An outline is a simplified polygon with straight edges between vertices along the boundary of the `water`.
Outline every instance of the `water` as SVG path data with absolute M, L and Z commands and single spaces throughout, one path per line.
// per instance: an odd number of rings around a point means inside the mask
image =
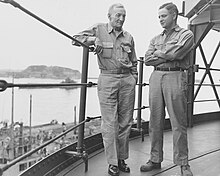
M 24 122 L 24 124 L 29 124 L 30 120 L 30 94 L 32 97 L 32 124 L 35 125 L 49 123 L 55 118 L 59 123 L 66 122 L 73 122 L 74 118 L 74 108 L 76 105 L 76 109 L 77 119 L 78 119 L 79 108 L 80 96 L 80 88 L 70 89 L 51 88 L 47 89 L 24 89 L 14 88 L 14 122 Z M 9 88 L 5 91 L 0 93 L 0 121 L 11 121 L 12 107 L 12 90 L 13 89 Z M 96 87 L 92 88 L 88 88 L 87 93 L 87 99 L 88 99 L 87 103 L 86 116 L 96 116 L 100 115 L 96 90 Z M 32 79 L 15 79 L 13 83 L 58 83 L 63 80 L 45 79 Z M 9 79 L 4 79 L 8 82 L 13 82 Z M 97 82 L 95 79 L 91 81 Z M 76 80 L 79 82 L 81 80 Z
M 30 122 L 30 94 L 32 97 L 32 115 L 31 113 L 32 121 L 32 125 L 36 125 L 48 123 L 55 119 L 60 123 L 64 122 L 66 123 L 74 121 L 74 107 L 76 107 L 76 115 L 77 121 L 79 114 L 80 88 L 72 89 L 62 89 L 58 88 L 42 89 L 24 89 L 14 88 L 14 122 L 22 122 L 28 126 Z M 12 105 L 12 89 L 8 88 L 5 92 L 0 92 L 0 121 L 6 121 L 11 123 Z M 100 112 L 97 94 L 97 87 L 92 87 L 87 89 L 86 116 L 99 116 Z M 220 110 L 216 102 L 207 102 L 205 103 L 196 103 L 194 113 L 201 113 Z M 13 83 L 58 83 L 63 80 L 48 79 L 44 79 L 26 78 L 24 79 L 15 79 Z M 198 95 L 197 100 L 204 99 L 215 99 L 212 89 L 208 87 L 203 87 Z M 148 106 L 148 86 L 144 86 L 143 93 L 142 106 Z M 142 112 L 142 117 L 145 121 L 149 119 L 149 109 L 144 109 Z M 0 78 L 5 80 L 8 82 L 12 82 L 12 78 Z M 97 82 L 97 79 L 96 78 L 88 81 Z M 134 114 L 134 120 L 136 117 L 136 110 Z M 137 101 L 135 106 L 137 108 Z M 218 92 L 220 90 L 218 86 Z M 81 80 L 76 80 L 79 82 Z

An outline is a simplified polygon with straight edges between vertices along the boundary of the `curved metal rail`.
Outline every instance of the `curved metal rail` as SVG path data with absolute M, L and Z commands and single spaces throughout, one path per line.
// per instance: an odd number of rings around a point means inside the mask
M 86 119 L 75 126 L 74 126 L 57 136 L 50 140 L 46 142 L 40 146 L 34 149 L 19 157 L 15 159 L 11 162 L 8 164 L 7 164 L 1 168 L 0 169 L 0 176 L 2 176 L 3 172 L 12 166 L 26 158 L 30 156 L 38 151 L 42 149 L 46 146 L 50 144 L 58 139 L 62 137 L 68 133 L 74 130 L 85 123 L 98 118 L 101 118 L 101 116 L 96 116 L 98 117 L 87 117 L 87 119 Z

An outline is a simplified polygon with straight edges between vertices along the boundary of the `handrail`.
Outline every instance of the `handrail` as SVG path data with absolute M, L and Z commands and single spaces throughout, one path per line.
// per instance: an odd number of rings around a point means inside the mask
M 207 99 L 203 100 L 197 100 L 193 102 L 199 102 L 197 103 L 201 102 L 205 102 L 216 101 L 220 101 L 220 99 Z
M 201 84 L 202 87 L 203 86 L 218 86 L 216 87 L 220 86 L 220 84 Z M 195 84 L 193 85 L 199 86 L 200 84 Z
M 35 153 L 39 150 L 50 144 L 63 136 L 77 128 L 85 123 L 98 118 L 101 118 L 101 116 L 96 116 L 98 117 L 86 117 L 88 118 L 78 124 L 74 126 L 57 136 L 50 140 L 46 142 L 40 146 L 34 149 L 19 157 L 13 160 L 13 161 L 6 165 L 1 168 L 0 169 L 0 176 L 2 176 L 3 172 L 12 166 L 24 159 L 30 156 L 34 153 Z
M 199 67 L 198 68 L 200 69 L 207 70 L 220 71 L 220 69 L 212 68 Z
M 90 47 L 84 43 L 83 43 L 66 33 L 49 23 L 44 20 L 36 15 L 29 11 L 23 7 L 18 3 L 16 1 L 10 0 L 0 0 L 0 2 L 7 3 L 8 3 L 15 7 L 16 8 L 18 8 L 24 12 L 29 15 L 46 25 L 63 35 L 68 38 L 74 41 L 82 46 L 87 48 L 91 50 L 89 51 L 93 51 L 95 49 L 92 47 Z
M 8 83 L 8 82 L 4 80 L 0 80 L 0 92 L 6 90 L 8 88 L 18 87 L 21 88 L 25 88 L 42 87 L 60 87 L 77 86 L 84 86 L 91 87 L 95 85 L 97 85 L 97 83 L 90 82 L 88 83 L 52 83 L 50 84 L 46 83 L 48 84 L 43 83 L 45 84 L 39 83 L 33 83 L 23 84 L 19 83 L 19 84 L 12 83 Z
M 0 80 L 0 92 L 6 90 L 8 88 L 18 87 L 21 88 L 26 88 L 43 87 L 63 87 L 80 86 L 84 86 L 91 87 L 97 85 L 97 83 L 90 82 L 86 83 L 53 83 L 49 84 L 43 83 L 30 83 L 24 84 L 18 83 L 16 84 L 12 83 L 8 83 L 8 82 L 4 80 Z M 202 86 L 220 86 L 220 84 L 201 84 L 201 87 Z M 147 86 L 150 84 L 148 83 L 138 83 L 135 85 Z M 200 85 L 200 84 L 196 84 L 196 83 L 193 85 L 198 86 Z M 191 86 L 191 84 L 188 84 L 188 86 Z
M 196 84 L 191 85 L 193 84 L 188 84 L 188 86 L 194 86 L 192 85 L 199 86 L 218 86 L 216 87 L 220 86 L 220 84 L 200 84 L 194 83 Z

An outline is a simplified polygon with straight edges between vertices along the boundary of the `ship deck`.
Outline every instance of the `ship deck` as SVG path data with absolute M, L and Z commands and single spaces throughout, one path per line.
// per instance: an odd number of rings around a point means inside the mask
M 194 176 L 220 176 L 220 120 L 215 121 L 203 123 L 198 124 L 191 128 L 188 128 L 189 156 L 189 163 Z M 172 131 L 165 131 L 164 134 L 164 160 L 162 163 L 162 168 L 160 169 L 148 172 L 140 172 L 140 166 L 145 163 L 146 163 L 149 158 L 150 144 L 149 137 L 147 134 L 144 138 L 143 142 L 140 137 L 138 138 L 131 139 L 130 144 L 130 158 L 126 161 L 131 169 L 131 173 L 120 173 L 120 176 L 155 176 L 153 175 L 162 176 L 181 176 L 179 167 L 173 164 L 172 157 Z M 89 167 L 87 172 L 85 172 L 85 164 L 81 161 L 70 166 L 57 175 L 62 176 L 108 176 L 107 168 L 108 167 L 103 150 L 99 150 L 95 155 L 89 156 Z

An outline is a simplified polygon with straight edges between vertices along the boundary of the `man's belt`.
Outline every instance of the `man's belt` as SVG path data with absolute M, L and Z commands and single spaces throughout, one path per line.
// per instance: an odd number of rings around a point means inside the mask
M 120 68 L 122 69 L 109 70 L 105 70 L 101 69 L 101 73 L 108 74 L 126 74 L 130 73 L 130 69 L 128 69 L 122 68 L 124 69 Z
M 154 71 L 155 70 L 160 71 L 184 71 L 184 69 L 179 67 L 165 67 L 167 68 L 161 67 L 155 67 Z

